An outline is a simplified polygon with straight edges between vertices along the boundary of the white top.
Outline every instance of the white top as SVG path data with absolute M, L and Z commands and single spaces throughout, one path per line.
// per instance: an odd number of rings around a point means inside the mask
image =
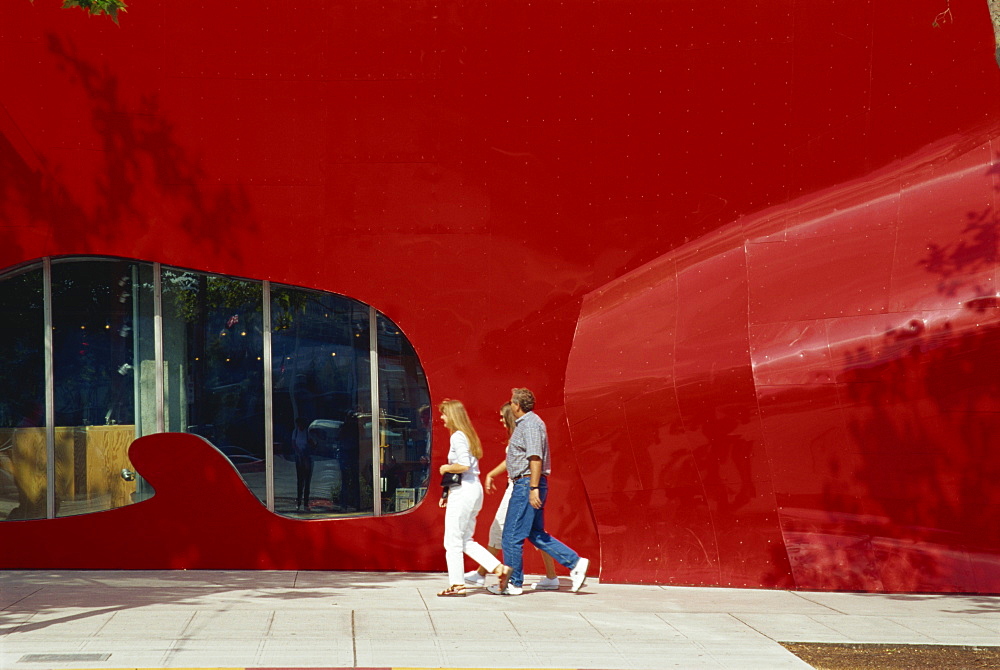
M 456 431 L 451 434 L 450 441 L 450 447 L 448 455 L 448 464 L 461 464 L 470 468 L 461 475 L 462 484 L 479 482 L 480 473 L 478 459 L 473 456 L 470 451 L 470 444 L 468 439 L 462 431 Z

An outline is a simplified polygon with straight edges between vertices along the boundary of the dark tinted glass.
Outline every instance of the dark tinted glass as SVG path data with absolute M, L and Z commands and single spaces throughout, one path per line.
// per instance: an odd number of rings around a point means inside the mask
M 228 457 L 260 500 L 266 500 L 263 362 L 262 285 L 258 282 L 196 272 L 164 268 L 162 272 L 166 430 L 194 433 L 203 436 Z
M 45 417 L 44 398 L 44 346 L 43 278 L 41 266 L 35 266 L 0 279 L 0 317 L 4 326 L 0 331 L 0 351 L 4 351 L 0 374 L 0 519 L 36 519 L 46 517 L 46 456 L 44 430 Z
M 52 265 L 52 314 L 56 479 L 56 516 L 63 516 L 103 510 L 131 504 L 136 482 L 122 477 L 122 470 L 132 472 L 127 450 L 136 436 L 136 401 L 138 390 L 136 374 L 137 331 L 140 296 L 149 292 L 149 285 L 143 287 L 138 277 L 138 264 L 129 261 L 96 259 L 54 261 Z
M 319 515 L 347 515 L 371 512 L 373 508 L 371 431 L 370 422 L 369 307 L 357 301 L 334 294 L 277 286 L 272 288 L 273 411 L 275 444 L 275 511 L 312 519 Z
M 429 471 L 431 419 L 428 388 L 421 365 L 410 343 L 395 324 L 385 316 L 379 315 L 377 320 L 378 328 L 379 398 L 380 412 L 382 511 L 386 513 L 404 511 L 412 507 L 423 498 L 427 490 Z

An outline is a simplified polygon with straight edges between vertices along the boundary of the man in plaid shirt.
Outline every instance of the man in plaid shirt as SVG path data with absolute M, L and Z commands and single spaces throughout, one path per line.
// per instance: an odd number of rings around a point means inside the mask
M 491 592 L 501 595 L 520 595 L 523 591 L 523 546 L 525 539 L 569 569 L 572 582 L 571 591 L 576 592 L 584 585 L 589 561 L 544 530 L 544 503 L 547 496 L 547 477 L 550 472 L 550 457 L 546 426 L 540 417 L 534 413 L 535 399 L 531 391 L 525 388 L 514 388 L 510 402 L 516 418 L 516 425 L 507 449 L 506 470 L 514 485 L 504 525 L 502 544 L 504 562 L 513 569 L 509 576 L 503 575 L 498 586 L 488 588 Z

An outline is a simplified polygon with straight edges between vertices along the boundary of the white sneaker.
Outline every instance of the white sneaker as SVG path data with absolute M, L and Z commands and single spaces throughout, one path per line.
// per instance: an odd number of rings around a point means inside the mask
M 543 577 L 530 587 L 534 590 L 558 590 L 560 587 L 560 582 L 558 577 L 551 578 Z
M 487 587 L 488 592 L 495 595 L 504 595 L 515 596 L 523 594 L 523 588 L 512 584 L 508 584 L 507 588 L 501 591 L 498 585 L 491 585 Z
M 485 583 L 485 576 L 479 574 L 475 569 L 464 574 L 464 580 L 466 585 L 482 587 Z
M 589 559 L 583 558 L 579 558 L 578 562 L 575 567 L 571 570 L 570 575 L 572 583 L 571 586 L 571 592 L 577 592 L 586 582 L 586 574 L 589 564 Z

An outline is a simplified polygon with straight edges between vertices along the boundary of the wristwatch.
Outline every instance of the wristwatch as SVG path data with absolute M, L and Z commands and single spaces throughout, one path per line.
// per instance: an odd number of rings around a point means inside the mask
M 530 487 L 530 490 L 538 490 L 541 488 L 536 486 L 534 487 Z

